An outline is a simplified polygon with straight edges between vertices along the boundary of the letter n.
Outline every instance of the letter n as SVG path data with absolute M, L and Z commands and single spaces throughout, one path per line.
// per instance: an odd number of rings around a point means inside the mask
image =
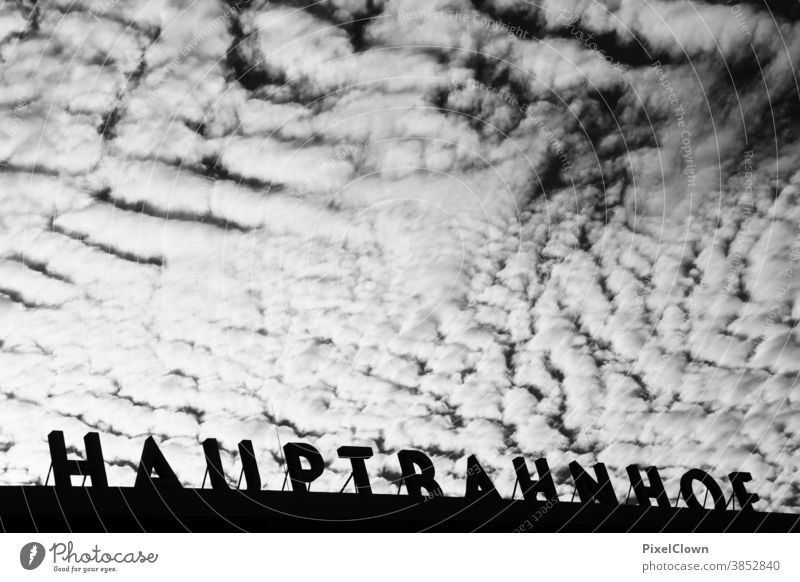
M 63 431 L 51 431 L 48 435 L 48 440 L 55 483 L 56 487 L 72 487 L 71 476 L 75 475 L 91 477 L 91 486 L 96 487 L 107 487 L 108 485 L 99 434 L 95 432 L 89 432 L 83 437 L 86 451 L 86 460 L 72 460 L 67 458 L 64 435 Z
M 574 461 L 569 464 L 569 468 L 575 483 L 578 494 L 582 503 L 591 503 L 595 501 L 604 504 L 617 505 L 618 501 L 614 492 L 607 469 L 603 463 L 597 463 L 593 467 L 597 480 L 593 480 L 578 462 Z

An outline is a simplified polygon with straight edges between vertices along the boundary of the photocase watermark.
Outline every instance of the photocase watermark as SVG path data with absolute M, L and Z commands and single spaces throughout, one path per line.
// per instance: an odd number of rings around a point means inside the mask
M 624 334 L 632 330 L 639 317 L 645 313 L 646 309 L 646 299 L 653 289 L 652 277 L 651 273 L 642 278 L 641 285 L 631 306 L 630 313 L 621 329 Z
M 27 91 L 23 91 L 16 100 L 11 124 L 8 131 L 11 136 L 15 135 L 19 128 L 21 116 L 30 105 L 30 95 Z
M 540 134 L 549 144 L 552 151 L 564 171 L 569 170 L 571 165 L 565 144 L 557 137 L 551 128 L 541 116 L 531 111 L 529 103 L 521 102 L 516 94 L 505 88 L 500 88 L 469 78 L 460 82 L 458 86 L 462 88 L 468 88 L 482 92 L 496 95 L 508 105 L 517 109 L 525 117 L 531 120 L 537 127 Z
M 22 114 L 29 108 L 31 99 L 29 92 L 23 90 L 16 100 L 11 121 L 6 127 L 3 137 L 4 141 L 12 141 L 18 132 L 21 121 Z M 5 173 L 1 164 L 0 166 L 0 185 L 2 185 L 5 179 Z
M 773 306 L 762 325 L 763 329 L 767 330 L 774 326 L 779 316 L 781 307 L 787 295 L 791 289 L 791 283 L 794 277 L 794 269 L 797 263 L 800 259 L 800 231 L 793 237 L 788 259 L 783 271 L 781 282 L 776 293 Z M 763 336 L 756 340 L 757 344 L 763 341 Z
M 728 4 L 731 12 L 735 18 L 741 32 L 748 36 L 753 36 L 746 16 L 738 2 L 734 3 L 733 0 L 727 0 L 726 4 Z
M 663 349 L 663 353 L 651 369 L 647 369 L 647 375 L 653 377 L 658 377 L 675 354 L 683 352 L 687 350 L 686 339 L 689 333 L 686 324 L 681 329 L 677 330 L 669 342 L 667 346 Z M 686 300 L 683 307 L 684 314 L 683 321 L 685 323 L 689 322 L 693 317 L 698 308 L 698 303 L 697 296 L 703 294 L 708 289 L 708 285 L 705 281 L 701 281 L 692 291 Z
M 585 48 L 597 52 L 603 59 L 608 64 L 622 74 L 626 74 L 629 72 L 627 68 L 609 55 L 597 44 L 594 33 L 586 33 L 575 25 L 579 22 L 579 16 L 568 9 L 562 9 L 557 16 L 557 20 L 565 25 L 572 37 L 583 43 Z
M 729 269 L 721 291 L 722 295 L 728 295 L 739 286 L 740 273 L 743 256 L 747 250 L 747 235 L 753 229 L 755 213 L 755 207 L 753 199 L 753 177 L 752 173 L 754 152 L 750 150 L 744 153 L 744 180 L 746 199 L 744 204 L 742 228 L 740 229 L 736 243 L 730 252 Z
M 432 492 L 428 492 L 427 494 L 423 496 L 423 502 L 427 502 L 437 498 L 444 498 L 445 496 L 444 492 L 440 489 L 439 489 Z
M 740 287 L 740 273 L 744 257 L 747 251 L 748 245 L 747 237 L 757 224 L 753 190 L 754 183 L 753 168 L 754 150 L 744 151 L 743 169 L 744 187 L 743 218 L 736 242 L 730 249 L 728 257 L 728 272 L 720 290 L 720 295 L 725 296 L 733 293 Z M 622 332 L 630 332 L 636 325 L 638 319 L 645 311 L 646 299 L 653 289 L 652 275 L 648 274 L 644 278 L 635 298 L 631 304 L 631 312 L 622 328 Z M 696 306 L 696 301 L 692 295 L 687 302 L 687 319 L 691 315 Z M 677 337 L 672 340 L 671 345 L 677 348 L 683 343 L 686 333 L 681 331 Z M 663 365 L 667 362 L 674 350 L 670 349 L 662 358 Z M 706 290 L 706 283 L 702 283 L 695 289 L 701 291 Z M 656 371 L 661 370 L 663 366 L 657 366 Z M 683 118 L 681 113 L 680 122 Z
M 438 497 L 445 497 L 444 492 L 440 489 L 427 493 L 427 494 L 423 496 L 423 502 L 427 502 L 432 500 Z M 467 477 L 478 475 L 483 470 L 480 465 L 474 464 L 467 467 L 466 473 Z
M 120 3 L 120 0 L 109 0 L 101 1 L 97 0 L 91 4 L 89 8 L 89 13 L 95 20 L 99 20 L 99 18 L 111 11 L 114 7 Z
M 295 197 L 301 197 L 312 191 L 312 186 L 317 178 L 325 172 L 333 167 L 338 165 L 347 160 L 351 160 L 368 149 L 367 144 L 363 142 L 359 144 L 352 144 L 338 145 L 334 148 L 335 152 L 334 155 L 308 173 L 298 187 L 288 194 Z
M 224 12 L 195 32 L 190 40 L 182 47 L 180 51 L 161 71 L 162 79 L 156 84 L 149 88 L 150 93 L 147 99 L 137 103 L 131 108 L 131 112 L 140 115 L 147 113 L 152 107 L 158 97 L 156 93 L 157 89 L 168 79 L 176 67 L 204 40 L 222 25 L 228 23 L 234 16 L 238 14 L 238 9 L 234 6 L 229 6 Z
M 684 129 L 680 132 L 681 143 L 680 150 L 682 171 L 686 179 L 687 194 L 693 195 L 697 186 L 697 181 L 696 168 L 690 130 Z
M 551 129 L 540 116 L 536 115 L 529 116 L 537 126 L 541 135 L 549 142 L 552 150 L 563 170 L 569 170 L 571 164 L 565 148 L 563 142 L 554 135 Z
M 682 172 L 686 178 L 686 185 L 687 193 L 690 197 L 694 194 L 697 187 L 697 173 L 692 142 L 692 134 L 687 126 L 685 109 L 660 61 L 656 60 L 651 66 L 655 71 L 660 84 L 665 92 L 677 125 L 680 130 L 680 155 Z
M 150 552 L 146 553 L 140 550 L 134 551 L 105 551 L 96 544 L 87 551 L 77 551 L 72 541 L 54 543 L 48 550 L 40 542 L 29 542 L 22 546 L 19 556 L 20 566 L 26 570 L 34 570 L 42 566 L 49 553 L 52 558 L 52 570 L 56 572 L 83 573 L 109 573 L 118 571 L 118 565 L 153 564 L 157 562 L 160 554 Z
M 558 498 L 549 498 L 544 503 L 532 516 L 513 530 L 513 533 L 520 533 L 529 531 L 533 529 L 534 524 L 541 520 L 559 501 Z
M 20 565 L 26 570 L 34 570 L 40 566 L 45 559 L 46 553 L 44 546 L 37 542 L 30 542 L 25 544 L 20 551 Z
M 152 564 L 157 562 L 160 554 L 151 552 L 147 553 L 140 550 L 134 551 L 105 551 L 96 544 L 87 551 L 77 551 L 72 541 L 55 543 L 48 549 L 52 557 L 53 571 L 60 572 L 85 573 L 106 573 L 118 571 L 116 566 L 126 564 Z
M 671 108 L 671 112 L 674 116 L 678 128 L 682 130 L 681 137 L 683 138 L 685 133 L 687 138 L 692 137 L 686 128 L 686 112 L 660 60 L 657 60 L 650 65 L 655 71 L 660 84 L 664 90 Z
M 499 88 L 486 83 L 481 82 L 473 78 L 470 78 L 459 81 L 458 88 L 463 89 L 467 88 L 485 93 L 497 95 L 503 101 L 510 106 L 519 109 L 523 114 L 527 111 L 528 103 L 521 103 L 516 94 L 505 88 Z
M 411 11 L 401 10 L 398 13 L 398 20 L 427 21 L 431 20 L 442 21 L 452 21 L 463 24 L 472 23 L 482 26 L 496 32 L 501 32 L 515 37 L 519 39 L 525 40 L 529 38 L 529 32 L 520 26 L 511 26 L 506 23 L 476 12 L 472 14 L 453 11 L 440 11 L 418 10 Z

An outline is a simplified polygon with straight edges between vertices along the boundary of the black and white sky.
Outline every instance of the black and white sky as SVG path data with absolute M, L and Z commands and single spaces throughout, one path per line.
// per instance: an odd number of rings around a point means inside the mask
M 75 446 L 90 429 L 101 432 L 111 484 L 131 484 L 144 436 L 154 434 L 182 481 L 198 486 L 205 468 L 199 441 L 218 437 L 232 481 L 239 475 L 234 451 L 240 438 L 253 439 L 267 486 L 278 488 L 282 477 L 277 440 L 313 442 L 330 463 L 317 488 L 339 490 L 350 469 L 334 449 L 345 444 L 371 445 L 377 455 L 367 463 L 375 492 L 389 492 L 400 471 L 394 453 L 405 447 L 427 451 L 447 494 L 463 494 L 466 454 L 475 453 L 503 495 L 510 496 L 514 480 L 511 458 L 546 456 L 562 478 L 569 460 L 607 463 L 622 498 L 627 464 L 658 465 L 671 493 L 684 469 L 697 465 L 720 478 L 733 470 L 751 471 L 762 509 L 796 510 L 800 502 L 800 329 L 800 82 L 800 7 L 776 1 L 592 0 L 331 0 L 318 3 L 202 0 L 6 0 L 0 11 L 0 483 L 42 483 L 49 464 L 46 434 L 60 428 Z

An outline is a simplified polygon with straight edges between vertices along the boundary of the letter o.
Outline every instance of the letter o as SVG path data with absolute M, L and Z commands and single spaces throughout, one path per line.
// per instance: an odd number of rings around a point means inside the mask
M 695 468 L 688 471 L 681 477 L 680 486 L 681 495 L 689 508 L 700 509 L 704 509 L 703 504 L 701 504 L 694 494 L 693 487 L 694 481 L 698 481 L 703 484 L 710 493 L 713 499 L 715 509 L 720 510 L 725 510 L 727 504 L 723 493 L 720 487 L 711 475 L 700 469 Z

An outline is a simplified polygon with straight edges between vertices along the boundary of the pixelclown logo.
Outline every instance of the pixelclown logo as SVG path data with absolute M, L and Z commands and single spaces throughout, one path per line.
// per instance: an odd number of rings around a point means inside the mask
M 20 552 L 20 562 L 23 568 L 27 570 L 33 570 L 41 565 L 45 557 L 46 552 L 44 547 L 42 544 L 35 542 L 30 542 L 23 546 Z

